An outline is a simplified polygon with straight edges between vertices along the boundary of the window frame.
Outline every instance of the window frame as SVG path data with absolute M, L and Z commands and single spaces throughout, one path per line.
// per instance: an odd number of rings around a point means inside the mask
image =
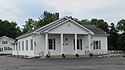
M 24 41 L 22 41 L 22 51 L 24 51 Z
M 27 51 L 28 49 L 28 40 L 26 40 L 25 42 L 26 48 Z
M 8 41 L 2 41 L 2 44 L 8 44 Z
M 49 38 L 48 41 L 48 49 L 51 50 L 56 50 L 56 44 L 55 46 L 56 42 L 56 39 L 54 38 Z
M 33 39 L 30 39 L 30 47 L 31 45 L 30 50 L 33 50 Z
M 0 48 L 0 52 L 3 52 L 3 48 Z
M 82 50 L 82 39 L 77 39 L 77 50 Z M 74 51 L 75 49 L 75 39 L 73 39 L 74 43 L 73 41 L 74 45 Z
M 19 46 L 19 52 L 21 49 L 20 42 L 18 42 Z
M 101 50 L 101 40 L 93 40 L 93 49 L 96 50 Z

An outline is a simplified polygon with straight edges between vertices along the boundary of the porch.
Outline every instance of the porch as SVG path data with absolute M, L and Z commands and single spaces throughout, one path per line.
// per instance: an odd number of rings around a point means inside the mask
M 79 55 L 84 55 L 89 53 L 86 53 L 86 51 L 90 51 L 91 49 L 90 45 L 91 43 L 91 38 L 89 34 L 88 35 L 86 34 L 47 34 L 49 33 L 45 34 L 45 54 L 43 55 L 51 55 L 49 56 L 54 55 L 74 55 L 78 54 Z

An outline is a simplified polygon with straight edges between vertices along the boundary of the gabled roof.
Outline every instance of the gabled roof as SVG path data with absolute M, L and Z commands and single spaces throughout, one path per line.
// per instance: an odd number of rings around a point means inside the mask
M 42 32 L 46 31 L 51 28 L 65 21 L 67 21 L 67 18 L 65 17 L 60 19 L 59 19 L 55 21 L 44 26 L 36 30 L 35 31 L 35 32 L 42 31 Z
M 108 34 L 100 28 L 98 28 L 94 25 L 88 24 L 82 24 L 82 25 L 93 32 L 94 32 L 95 36 L 109 36 L 109 34 Z
M 46 25 L 42 27 L 35 31 L 38 32 L 39 32 L 39 31 L 43 33 L 46 32 L 47 32 L 65 23 L 69 21 L 77 25 L 85 30 L 91 34 L 95 34 L 93 32 L 83 26 L 76 22 L 72 20 L 67 17 L 63 17 L 65 18 L 62 18 L 58 20 Z
M 37 29 L 26 33 L 16 38 L 17 39 L 25 37 L 30 35 L 35 34 L 40 31 L 44 32 L 48 29 L 64 21 L 66 21 L 66 17 L 62 18 L 61 18 L 50 23 L 41 27 Z
M 1 38 L 0 36 L 0 41 L 4 40 L 2 39 L 7 39 L 11 44 L 12 42 L 10 41 L 13 41 L 14 43 L 15 40 L 11 38 L 6 36 L 2 36 Z
M 44 26 L 40 27 L 42 28 L 37 29 L 32 32 L 27 33 L 20 36 L 15 39 L 17 39 L 28 36 L 34 34 L 38 33 L 36 32 L 45 33 L 63 24 L 69 21 L 70 21 L 82 28 L 92 35 L 96 35 L 94 34 L 98 35 L 102 35 L 106 36 L 107 35 L 104 31 L 99 28 L 97 28 L 93 25 L 82 25 L 78 23 L 73 20 L 72 20 L 67 17 L 62 17 L 64 18 L 61 18 Z M 96 31 L 97 31 L 97 32 L 96 33 Z

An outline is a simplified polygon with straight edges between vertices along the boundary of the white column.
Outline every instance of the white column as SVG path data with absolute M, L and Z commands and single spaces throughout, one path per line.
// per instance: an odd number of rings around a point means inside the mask
M 33 44 L 33 50 L 35 53 L 35 35 L 32 36 Z M 35 55 L 33 52 L 33 57 Z
M 75 54 L 77 54 L 77 34 L 75 34 Z
M 48 34 L 45 34 L 45 55 L 48 54 Z
M 88 45 L 89 43 L 88 49 L 90 53 L 91 50 L 91 38 L 89 37 L 91 37 L 89 33 L 88 38 L 88 42 L 89 40 Z
M 63 34 L 61 34 L 61 55 L 64 54 L 63 51 Z
M 19 45 L 17 42 L 16 45 L 17 55 L 19 55 L 19 47 L 18 49 Z

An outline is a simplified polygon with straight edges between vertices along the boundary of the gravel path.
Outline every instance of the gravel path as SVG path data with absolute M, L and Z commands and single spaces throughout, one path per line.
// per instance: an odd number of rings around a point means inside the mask
M 55 59 L 27 59 L 17 58 L 4 56 L 0 56 L 0 70 L 125 70 L 125 58 L 119 57 L 103 58 L 98 58 L 96 57 L 90 58 L 91 57 L 79 58 L 72 59 L 74 58 Z

